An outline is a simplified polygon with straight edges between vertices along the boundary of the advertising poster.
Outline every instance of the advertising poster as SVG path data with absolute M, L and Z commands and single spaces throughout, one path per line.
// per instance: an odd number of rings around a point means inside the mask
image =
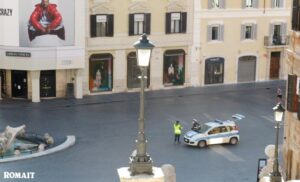
M 20 47 L 29 47 L 52 46 L 69 46 L 74 44 L 74 31 L 75 7 L 74 0 L 23 0 L 19 2 L 19 27 Z
M 0 0 L 0 46 L 18 46 L 19 44 L 19 32 L 18 34 L 19 28 L 19 20 L 18 22 L 19 16 L 18 1 L 14 0 Z

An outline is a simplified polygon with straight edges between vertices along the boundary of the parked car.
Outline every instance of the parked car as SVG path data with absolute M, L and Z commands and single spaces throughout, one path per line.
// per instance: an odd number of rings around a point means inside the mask
M 236 121 L 244 118 L 246 117 L 240 114 L 236 114 L 232 116 L 235 120 L 226 120 L 224 121 L 216 119 L 216 120 L 205 123 L 200 125 L 201 126 L 197 129 L 191 130 L 184 134 L 184 143 L 188 145 L 194 146 L 198 146 L 200 148 L 206 147 L 208 145 L 217 144 L 228 143 L 234 145 L 238 143 L 240 139 L 239 130 L 238 126 L 236 125 Z

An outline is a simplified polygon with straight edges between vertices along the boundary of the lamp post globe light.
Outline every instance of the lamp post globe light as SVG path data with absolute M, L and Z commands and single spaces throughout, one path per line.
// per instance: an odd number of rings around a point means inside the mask
M 143 34 L 140 40 L 134 43 L 134 47 L 136 48 L 138 67 L 139 65 L 141 72 L 141 79 L 140 83 L 141 87 L 140 96 L 140 110 L 138 122 L 138 134 L 136 142 L 136 150 L 133 151 L 130 157 L 129 168 L 130 174 L 132 175 L 143 174 L 153 174 L 152 169 L 152 160 L 150 156 L 146 151 L 146 146 L 147 142 L 144 131 L 145 124 L 144 109 L 144 100 L 145 74 L 146 70 L 149 65 L 152 50 L 155 46 L 147 39 L 147 35 Z
M 278 147 L 279 129 L 279 124 L 283 119 L 283 115 L 285 110 L 281 104 L 282 103 L 278 103 L 273 109 L 274 113 L 274 118 L 276 122 L 276 127 L 275 125 L 276 131 L 276 135 L 275 146 L 274 157 L 273 170 L 270 174 L 271 182 L 281 182 L 282 177 L 279 171 L 278 153 Z

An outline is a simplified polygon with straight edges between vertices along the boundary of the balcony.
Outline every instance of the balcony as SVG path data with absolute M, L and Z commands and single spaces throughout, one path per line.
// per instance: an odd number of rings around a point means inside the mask
M 289 44 L 289 36 L 285 35 L 286 36 L 265 36 L 264 39 L 264 46 L 271 48 L 272 47 L 287 47 Z

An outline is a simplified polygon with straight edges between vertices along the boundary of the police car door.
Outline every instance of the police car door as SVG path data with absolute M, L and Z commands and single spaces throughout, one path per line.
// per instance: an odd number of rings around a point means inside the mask
M 216 144 L 225 143 L 226 139 L 226 135 L 229 134 L 226 132 L 228 132 L 226 127 L 224 126 L 219 126 L 214 128 L 208 132 L 208 137 L 207 144 Z

